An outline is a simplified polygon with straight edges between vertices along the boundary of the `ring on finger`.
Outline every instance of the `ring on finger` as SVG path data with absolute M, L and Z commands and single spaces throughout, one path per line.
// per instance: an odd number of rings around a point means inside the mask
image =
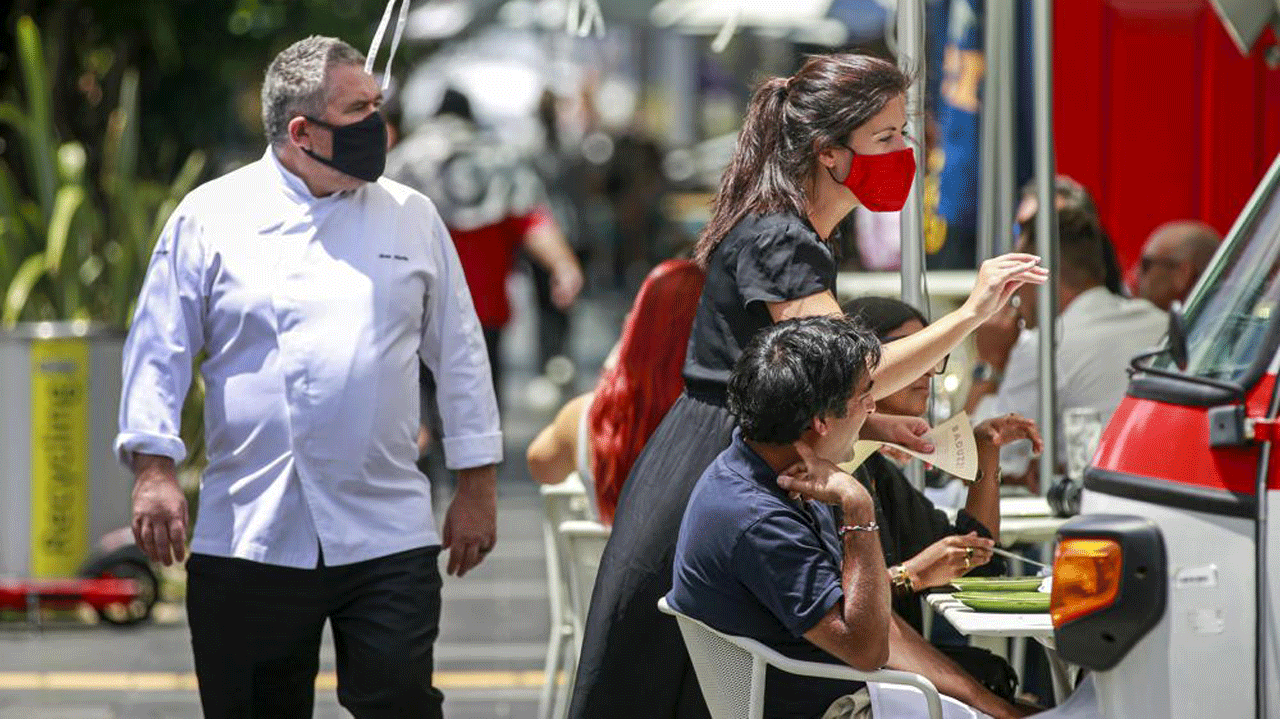
M 971 560 L 974 555 L 974 548 L 971 546 L 967 546 L 965 552 L 966 550 L 966 559 Z
M 965 558 L 965 569 L 967 570 L 971 569 L 972 565 L 971 560 L 967 555 Z

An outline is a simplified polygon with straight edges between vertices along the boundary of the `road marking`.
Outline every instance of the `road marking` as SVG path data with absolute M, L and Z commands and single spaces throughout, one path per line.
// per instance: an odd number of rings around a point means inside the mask
M 194 691 L 198 688 L 195 673 L 149 672 L 0 672 L 0 690 L 63 691 L 112 691 L 137 692 Z M 440 689 L 491 689 L 538 688 L 542 686 L 545 674 L 541 671 L 458 671 L 433 673 L 433 684 Z M 335 672 L 322 672 L 317 677 L 317 689 L 332 690 L 338 685 Z M 558 678 L 563 682 L 566 678 L 562 675 Z

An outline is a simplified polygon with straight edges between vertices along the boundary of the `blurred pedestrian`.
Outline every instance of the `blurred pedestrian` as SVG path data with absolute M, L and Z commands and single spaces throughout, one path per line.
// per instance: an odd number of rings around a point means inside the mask
M 842 313 L 835 297 L 834 227 L 859 204 L 875 211 L 897 211 L 903 207 L 915 173 L 915 158 L 905 135 L 908 77 L 891 62 L 856 54 L 812 56 L 793 77 L 768 79 L 754 93 L 736 148 L 695 251 L 695 259 L 706 268 L 707 278 L 691 335 L 684 371 L 686 388 L 641 453 L 621 494 L 611 537 L 603 556 L 587 621 L 570 717 L 706 717 L 707 712 L 675 623 L 657 612 L 657 601 L 672 587 L 672 558 L 679 524 L 694 483 L 729 442 L 736 422 L 726 406 L 726 382 L 744 346 L 756 332 L 786 318 Z M 974 328 L 1003 305 L 1022 283 L 1044 281 L 1034 255 L 1007 255 L 985 262 L 976 289 L 961 309 L 887 348 L 874 374 L 873 396 L 881 399 L 913 381 L 937 363 Z M 928 452 L 932 447 L 918 437 L 928 428 L 922 419 L 872 415 L 862 436 L 909 444 Z
M 534 168 L 517 151 L 479 129 L 469 99 L 455 88 L 446 89 L 436 117 L 416 128 L 389 152 L 387 175 L 426 194 L 435 205 L 453 239 L 482 327 L 500 405 L 502 372 L 499 351 L 502 334 L 512 315 L 505 282 L 513 270 L 518 250 L 522 248 L 550 274 L 550 298 L 561 311 L 572 305 L 583 285 L 581 267 L 548 208 L 544 188 Z
M 167 565 L 184 557 L 187 508 L 174 471 L 186 453 L 177 431 L 195 357 L 202 352 L 208 463 L 202 478 L 199 517 L 188 562 L 187 608 L 202 706 L 206 717 L 308 717 L 312 714 L 322 628 L 329 621 L 337 651 L 338 701 L 356 717 L 442 717 L 442 694 L 432 686 L 433 646 L 438 633 L 441 580 L 437 561 L 442 546 L 450 548 L 448 572 L 461 576 L 481 562 L 496 540 L 496 471 L 503 445 L 483 340 L 454 246 L 431 203 L 419 193 L 382 177 L 387 133 L 379 109 L 381 94 L 360 53 L 339 39 L 314 36 L 288 46 L 269 65 L 261 93 L 268 148 L 260 160 L 196 189 L 176 208 L 156 246 L 124 353 L 124 385 L 116 450 L 136 474 L 133 503 L 135 536 L 150 559 Z M 447 463 L 459 472 L 459 487 L 437 534 L 428 479 L 415 469 L 419 359 L 438 377 Z
M 688 260 L 669 260 L 657 266 L 646 278 L 627 317 L 613 362 L 605 371 L 594 391 L 571 399 L 529 446 L 527 459 L 532 477 L 543 484 L 559 484 L 575 469 L 591 495 L 598 519 L 611 525 L 623 483 L 646 442 L 684 387 L 681 369 L 704 278 L 701 268 Z

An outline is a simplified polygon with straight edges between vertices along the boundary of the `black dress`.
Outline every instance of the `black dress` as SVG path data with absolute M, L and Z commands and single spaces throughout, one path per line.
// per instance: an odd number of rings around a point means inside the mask
M 891 460 L 878 453 L 871 455 L 855 473 L 855 477 L 866 486 L 873 499 L 881 544 L 887 566 L 893 566 L 913 557 L 937 541 L 946 537 L 976 532 L 983 537 L 991 538 L 991 533 L 986 526 L 963 509 L 959 510 L 954 523 L 926 497 L 912 486 L 906 476 Z M 919 596 L 894 596 L 893 610 L 918 632 L 922 631 L 923 613 Z M 1004 558 L 993 556 L 991 561 L 972 570 L 967 576 L 998 576 L 1005 572 Z
M 707 277 L 691 333 L 684 373 L 687 387 L 646 444 L 621 491 L 611 536 L 603 555 L 586 624 L 570 715 L 572 719 L 622 718 L 665 719 L 709 716 L 675 621 L 657 612 L 657 600 L 671 589 L 674 550 L 684 510 L 695 483 L 718 454 L 729 446 L 735 422 L 725 405 L 726 384 L 732 367 L 752 335 L 773 323 L 766 303 L 792 300 L 835 289 L 836 265 L 831 251 L 807 221 L 794 215 L 778 214 L 745 218 L 727 234 L 708 259 Z

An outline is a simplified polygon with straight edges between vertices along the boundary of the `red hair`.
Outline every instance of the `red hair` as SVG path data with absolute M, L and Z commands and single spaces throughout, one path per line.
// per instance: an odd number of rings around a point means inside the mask
M 599 382 L 587 416 L 592 453 L 592 471 L 602 520 L 611 525 L 621 489 L 634 463 L 650 436 L 684 388 L 682 372 L 688 342 L 705 277 L 703 272 L 693 261 L 669 260 L 652 269 L 641 287 L 624 325 L 615 366 L 604 373 Z

